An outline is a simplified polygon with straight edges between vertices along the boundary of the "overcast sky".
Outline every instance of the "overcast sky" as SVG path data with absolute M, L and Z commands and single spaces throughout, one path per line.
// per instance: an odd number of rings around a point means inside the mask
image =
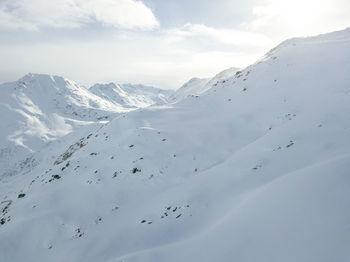
M 229 67 L 244 67 L 254 62 L 280 42 L 290 37 L 314 35 L 350 27 L 350 0 L 344 0 L 145 0 L 141 1 L 131 0 L 0 0 L 0 82 L 13 81 L 28 73 L 44 73 L 60 75 L 84 84 L 91 84 L 96 82 L 141 83 L 164 88 L 177 88 L 192 77 L 209 77 Z

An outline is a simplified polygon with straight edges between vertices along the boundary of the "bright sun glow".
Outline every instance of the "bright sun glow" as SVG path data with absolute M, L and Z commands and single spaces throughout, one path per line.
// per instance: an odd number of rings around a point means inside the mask
M 292 31 L 297 34 L 308 34 L 311 26 L 315 31 L 315 28 L 321 27 L 323 19 L 331 9 L 331 0 L 269 0 L 263 4 L 256 6 L 253 11 L 256 18 L 252 24 L 256 28 L 260 28 L 266 26 L 271 26 L 272 23 L 278 26 L 284 27 L 285 30 Z

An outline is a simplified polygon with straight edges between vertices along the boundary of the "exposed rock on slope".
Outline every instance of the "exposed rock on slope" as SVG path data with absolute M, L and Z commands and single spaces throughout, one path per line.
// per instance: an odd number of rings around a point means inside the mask
M 97 130 L 85 130 L 58 148 L 49 147 L 35 156 L 46 160 L 25 176 L 14 176 L 0 183 L 0 192 L 2 213 L 0 219 L 0 261 L 84 261 L 88 262 L 135 261 L 223 261 L 260 262 L 283 261 L 291 262 L 328 261 L 347 262 L 350 256 L 349 208 L 350 194 L 350 117 L 350 34 L 348 30 L 319 37 L 287 41 L 271 52 L 260 61 L 229 78 L 196 97 L 190 97 L 170 106 L 149 108 L 124 114 Z
M 0 133 L 0 177 L 16 173 L 23 166 L 31 167 L 36 164 L 30 156 L 48 143 L 66 135 L 83 126 L 89 125 L 108 120 L 121 113 L 158 103 L 170 92 L 150 87 L 127 85 L 127 91 L 113 89 L 114 94 L 103 94 L 102 86 L 92 88 L 93 93 L 88 89 L 62 77 L 39 74 L 28 74 L 17 81 L 0 85 L 0 114 L 2 118 Z

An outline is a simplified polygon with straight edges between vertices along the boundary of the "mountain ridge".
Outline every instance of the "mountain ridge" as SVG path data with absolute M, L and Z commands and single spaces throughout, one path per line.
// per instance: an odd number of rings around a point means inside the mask
M 197 96 L 203 93 L 217 85 L 219 83 L 235 75 L 239 70 L 238 68 L 232 67 L 230 68 L 222 71 L 211 78 L 196 78 L 196 77 L 191 79 L 174 92 L 175 93 L 169 96 L 169 100 L 172 102 L 178 102 L 188 97 L 195 96 Z
M 142 93 L 143 86 L 139 85 L 134 88 L 139 90 L 139 94 L 130 92 L 133 86 L 129 85 L 129 94 L 122 89 L 116 91 L 116 95 L 121 91 L 123 99 L 117 100 L 117 97 L 105 97 L 97 92 L 91 92 L 89 89 L 63 77 L 55 75 L 39 74 L 29 73 L 15 82 L 8 82 L 0 85 L 0 90 L 2 93 L 0 100 L 0 113 L 3 117 L 3 122 L 7 125 L 2 125 L 0 135 L 0 143 L 1 147 L 0 160 L 0 168 L 5 175 L 16 173 L 20 162 L 26 161 L 32 153 L 37 151 L 49 142 L 65 136 L 76 129 L 86 125 L 91 125 L 104 121 L 108 121 L 119 114 L 140 108 L 149 106 L 156 103 L 160 103 L 162 97 L 162 93 L 167 94 L 172 91 L 162 91 L 159 89 L 148 89 Z M 152 95 L 152 90 L 156 93 Z
M 344 30 L 344 41 L 324 41 L 328 36 L 285 44 L 274 49 L 256 63 L 231 75 L 205 91 L 166 105 L 143 108 L 118 115 L 109 122 L 78 130 L 63 141 L 55 141 L 55 147 L 50 146 L 32 156 L 41 163 L 24 175 L 19 175 L 0 180 L 0 259 L 15 261 L 73 261 L 100 262 L 223 261 L 261 262 L 282 261 L 292 262 L 331 261 L 346 262 L 350 256 L 349 210 L 350 190 L 350 139 L 350 102 L 350 40 Z

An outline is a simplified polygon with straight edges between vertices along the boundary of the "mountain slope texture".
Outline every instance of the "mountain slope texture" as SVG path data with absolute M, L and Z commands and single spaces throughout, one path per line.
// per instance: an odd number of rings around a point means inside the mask
M 30 157 L 32 153 L 36 152 L 49 143 L 71 133 L 77 129 L 111 119 L 121 113 L 152 105 L 166 102 L 166 98 L 171 92 L 141 85 L 124 85 L 120 86 L 112 83 L 108 85 L 97 84 L 89 89 L 61 77 L 39 74 L 28 74 L 17 81 L 0 85 L 0 114 L 2 118 L 0 132 L 0 168 L 2 176 L 15 174 L 23 167 L 34 166 L 38 164 Z M 105 96 L 108 91 L 113 91 L 113 95 Z
M 350 257 L 350 116 L 350 29 L 314 37 L 287 40 L 272 50 L 259 61 L 197 95 L 188 97 L 176 103 L 159 105 L 117 115 L 114 119 L 106 123 L 78 129 L 74 134 L 33 154 L 32 158 L 41 163 L 25 173 L 2 178 L 0 182 L 0 261 L 23 262 L 51 261 L 118 262 L 208 261 L 271 262 L 349 261 Z
M 197 96 L 203 93 L 213 87 L 217 86 L 219 83 L 224 81 L 230 77 L 231 77 L 240 69 L 236 68 L 229 68 L 229 69 L 222 71 L 212 78 L 193 78 L 191 79 L 175 92 L 169 96 L 169 102 L 174 103 L 182 100 L 185 98 L 193 96 Z

